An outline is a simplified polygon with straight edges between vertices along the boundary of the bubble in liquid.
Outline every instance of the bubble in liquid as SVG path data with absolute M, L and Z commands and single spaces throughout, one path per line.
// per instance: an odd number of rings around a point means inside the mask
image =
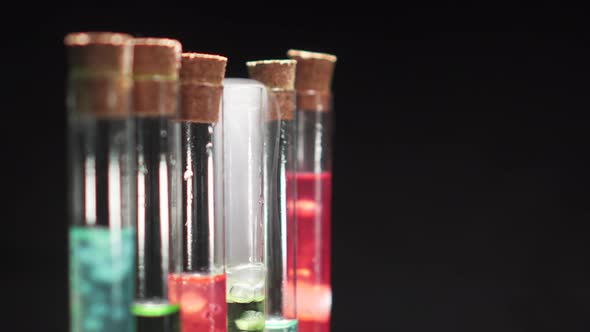
M 259 319 L 263 318 L 263 314 L 261 312 L 250 310 L 246 310 L 242 315 L 240 318 L 247 319 Z
M 258 331 L 263 329 L 265 323 L 264 314 L 261 312 L 251 310 L 247 310 L 242 314 L 240 318 L 235 320 L 234 322 L 236 326 L 239 330 L 250 331 Z
M 203 315 L 204 318 L 209 319 L 214 319 L 214 317 L 222 312 L 222 310 L 220 306 L 214 303 L 210 303 L 208 306 L 208 310 L 205 311 Z
M 255 289 L 251 285 L 242 283 L 237 283 L 232 285 L 229 291 L 229 296 L 233 301 L 238 302 L 250 302 L 254 297 L 255 293 Z
M 186 292 L 181 295 L 181 310 L 188 313 L 196 313 L 202 310 L 207 304 L 207 300 L 197 294 L 191 293 Z
M 191 169 L 188 169 L 184 172 L 183 177 L 185 181 L 189 181 L 193 176 L 193 173 Z
M 253 298 L 257 300 L 261 300 L 264 299 L 264 293 L 265 289 L 264 288 L 264 284 L 259 284 L 254 287 L 254 293 Z
M 265 272 L 264 265 L 257 263 L 253 264 L 246 264 L 231 268 L 227 270 L 228 283 L 231 284 L 245 283 L 254 286 L 260 284 L 264 284 Z
M 330 314 L 332 299 L 332 293 L 329 286 L 321 285 L 313 285 L 302 282 L 297 282 L 297 313 L 300 319 L 306 320 L 327 321 L 330 319 Z
M 301 199 L 296 202 L 295 205 L 297 216 L 303 218 L 312 218 L 318 214 L 320 213 L 321 206 L 314 201 L 312 200 L 307 200 Z
M 143 174 L 147 174 L 148 172 L 148 170 L 144 164 L 140 164 L 138 167 L 138 172 Z
M 209 309 L 215 314 L 220 313 L 222 310 L 221 306 L 220 306 L 216 304 L 212 303 L 210 304 L 209 305 Z

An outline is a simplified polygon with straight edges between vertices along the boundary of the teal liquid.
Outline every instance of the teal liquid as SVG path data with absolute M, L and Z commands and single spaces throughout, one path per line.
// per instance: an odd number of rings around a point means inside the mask
M 298 323 L 297 319 L 275 319 L 271 318 L 266 320 L 265 329 L 266 332 L 298 332 Z
M 134 290 L 135 233 L 133 229 L 127 228 L 116 232 L 105 227 L 71 227 L 69 241 L 70 249 L 70 310 L 71 332 L 134 332 L 134 319 L 131 312 Z

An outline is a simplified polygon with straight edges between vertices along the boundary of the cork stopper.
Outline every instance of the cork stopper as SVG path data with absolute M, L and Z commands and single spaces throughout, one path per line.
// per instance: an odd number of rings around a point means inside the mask
M 110 32 L 77 32 L 66 35 L 64 41 L 68 53 L 69 75 L 70 86 L 68 96 L 68 105 L 76 112 L 90 112 L 102 116 L 126 116 L 129 111 L 130 90 L 132 85 L 131 78 L 133 51 L 130 35 Z
M 302 110 L 317 111 L 328 111 L 331 106 L 331 86 L 335 64 L 338 58 L 331 54 L 290 49 L 287 53 L 289 58 L 297 60 L 297 71 L 295 84 L 297 93 L 297 100 L 298 108 Z
M 182 45 L 178 40 L 163 38 L 136 38 L 133 40 L 134 50 L 134 61 L 133 66 L 134 76 L 136 79 L 141 76 L 153 76 L 177 79 L 180 66 L 180 58 L 182 49 Z
M 164 38 L 137 38 L 133 40 L 134 50 L 133 73 L 134 84 L 133 91 L 133 112 L 138 115 L 147 116 L 170 116 L 175 115 L 177 110 L 178 90 L 178 81 L 182 46 L 180 42 L 176 40 Z
M 295 102 L 294 95 L 295 97 L 295 72 L 297 62 L 294 60 L 263 60 L 259 61 L 251 61 L 246 63 L 249 71 L 249 77 L 263 83 L 268 89 L 272 91 L 275 98 L 278 109 L 275 116 L 278 119 L 291 120 L 294 118 Z
M 197 53 L 183 53 L 181 59 L 180 80 L 181 84 L 180 88 L 181 96 L 180 119 L 186 121 L 206 123 L 214 123 L 218 121 L 223 87 L 223 80 L 225 73 L 227 58 L 222 56 L 216 55 Z

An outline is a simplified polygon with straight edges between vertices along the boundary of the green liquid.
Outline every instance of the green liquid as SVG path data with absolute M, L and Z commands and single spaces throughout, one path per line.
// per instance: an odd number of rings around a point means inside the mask
M 263 331 L 265 326 L 265 302 L 263 298 L 262 300 L 243 303 L 235 302 L 228 302 L 228 332 L 251 331 Z
M 179 305 L 162 302 L 135 302 L 132 307 L 132 313 L 134 314 L 137 328 L 137 332 L 180 332 L 180 309 Z
M 179 312 L 180 308 L 178 304 L 158 303 L 151 303 L 149 302 L 141 303 L 138 302 L 133 304 L 132 311 L 135 316 L 146 317 L 160 317 Z
M 129 228 L 114 231 L 104 227 L 81 227 L 75 226 L 70 229 L 69 237 L 70 259 L 69 265 L 70 287 L 70 302 L 71 332 L 134 332 L 134 321 L 131 312 L 131 305 L 133 301 L 134 285 L 135 230 Z

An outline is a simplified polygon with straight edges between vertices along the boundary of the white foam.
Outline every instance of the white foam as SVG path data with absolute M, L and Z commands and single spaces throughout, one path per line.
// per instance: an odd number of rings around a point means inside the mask
M 262 211 L 262 188 L 263 110 L 267 92 L 263 84 L 257 81 L 248 79 L 231 79 L 224 79 L 223 111 L 224 151 L 224 189 L 225 195 L 224 210 L 227 223 L 226 252 L 228 265 L 260 261 L 264 254 L 264 241 Z

